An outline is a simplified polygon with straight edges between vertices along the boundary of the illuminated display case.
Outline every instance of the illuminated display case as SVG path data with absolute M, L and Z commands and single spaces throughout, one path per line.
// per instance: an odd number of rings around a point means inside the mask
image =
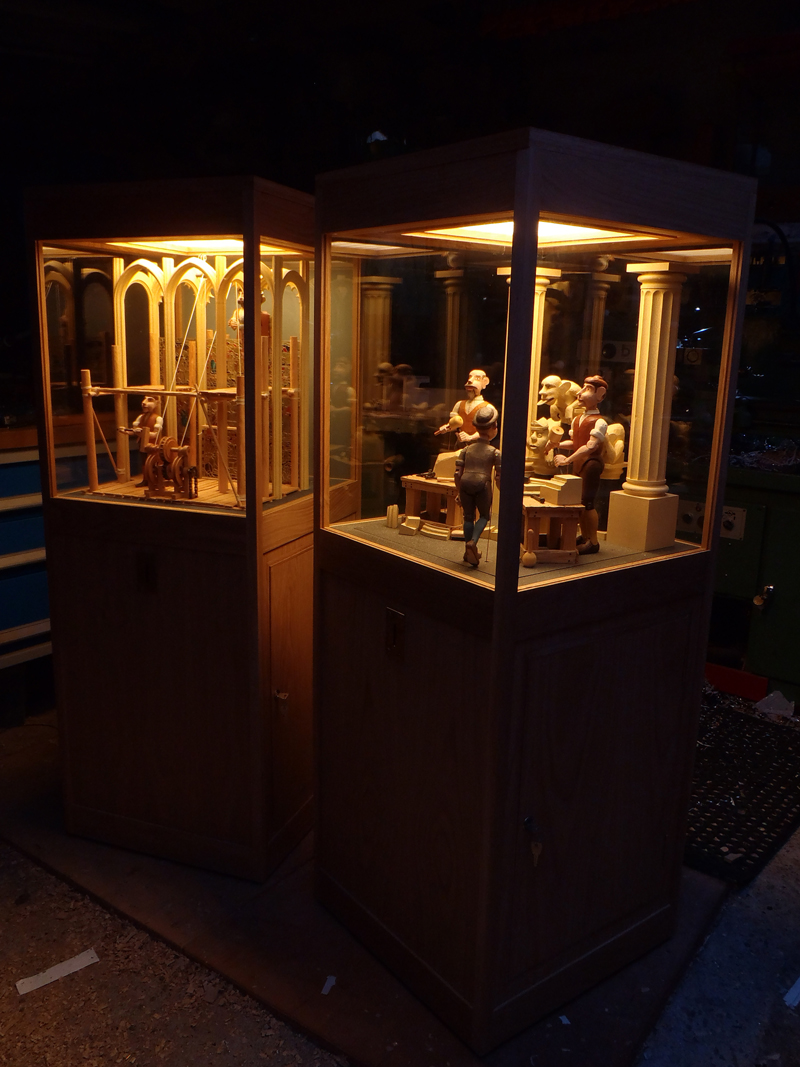
M 313 198 L 258 178 L 159 182 L 35 190 L 28 199 L 28 230 L 36 277 L 42 370 L 40 430 L 53 639 L 64 756 L 67 825 L 72 832 L 243 876 L 262 878 L 309 829 L 311 788 L 312 428 Z
M 317 885 L 319 897 L 479 1053 L 488 1049 L 667 937 L 673 927 L 700 691 L 709 595 L 742 302 L 742 273 L 756 189 L 749 179 L 535 130 L 526 130 L 321 176 L 317 184 L 319 407 L 315 707 L 319 757 Z M 709 520 L 702 531 L 684 515 L 683 501 L 703 501 Z

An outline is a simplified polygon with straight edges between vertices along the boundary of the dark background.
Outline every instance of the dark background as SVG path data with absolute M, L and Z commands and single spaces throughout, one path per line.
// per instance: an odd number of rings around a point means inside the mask
M 0 0 L 0 239 L 0 426 L 31 422 L 30 345 L 22 231 L 22 190 L 31 184 L 250 173 L 310 191 L 319 171 L 527 124 L 759 176 L 761 184 L 760 215 L 779 224 L 798 219 L 800 203 L 800 138 L 797 83 L 800 70 L 800 4 L 742 0 L 492 0 L 404 0 L 400 2 L 232 3 L 227 0 L 82 0 Z M 796 279 L 778 237 L 769 240 L 759 286 L 774 293 L 764 305 L 769 320 L 770 365 L 797 365 Z

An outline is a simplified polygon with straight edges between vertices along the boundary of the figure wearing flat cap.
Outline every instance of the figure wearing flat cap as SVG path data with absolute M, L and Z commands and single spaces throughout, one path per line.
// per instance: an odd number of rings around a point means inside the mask
M 455 484 L 464 517 L 463 527 L 465 542 L 464 561 L 474 567 L 478 566 L 481 555 L 476 546 L 490 518 L 493 492 L 492 485 L 492 471 L 499 488 L 500 482 L 501 452 L 490 443 L 497 435 L 498 412 L 492 404 L 485 403 L 472 414 L 478 439 L 469 441 L 456 457 Z

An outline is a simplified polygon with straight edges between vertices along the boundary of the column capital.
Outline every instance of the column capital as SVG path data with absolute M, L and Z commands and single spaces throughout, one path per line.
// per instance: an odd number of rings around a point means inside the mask
M 402 284 L 403 279 L 399 277 L 383 276 L 362 276 L 360 282 L 362 289 L 371 289 L 377 291 L 382 291 L 391 292 L 393 286 Z
M 657 278 L 666 286 L 679 285 L 686 281 L 686 275 L 699 273 L 699 269 L 697 265 L 684 262 L 662 261 L 627 263 L 626 272 L 640 275 L 640 283 L 646 281 L 650 284 L 658 284 Z

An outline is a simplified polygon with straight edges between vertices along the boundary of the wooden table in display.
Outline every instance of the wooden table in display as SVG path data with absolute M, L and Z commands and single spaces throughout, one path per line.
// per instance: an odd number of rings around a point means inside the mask
M 430 521 L 438 524 L 438 517 L 441 510 L 445 510 L 445 525 L 451 529 L 459 529 L 463 522 L 463 515 L 460 505 L 456 502 L 457 492 L 454 481 L 426 478 L 420 475 L 410 475 L 402 477 L 401 482 L 406 491 L 406 514 L 410 516 L 420 516 L 422 508 L 422 493 L 426 495 L 426 510 Z
M 578 555 L 576 540 L 579 519 L 584 509 L 582 505 L 572 505 L 568 506 L 549 504 L 529 496 L 523 496 L 523 508 L 522 565 L 528 567 L 534 566 L 538 562 L 546 562 L 577 563 Z M 539 548 L 540 527 L 543 520 L 547 520 L 547 547 Z

